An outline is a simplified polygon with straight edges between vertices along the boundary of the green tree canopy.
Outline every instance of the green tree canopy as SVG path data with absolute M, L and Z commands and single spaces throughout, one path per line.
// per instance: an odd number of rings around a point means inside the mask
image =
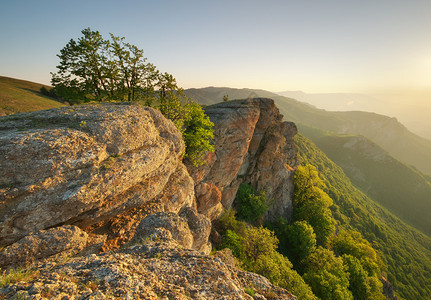
M 237 211 L 237 215 L 239 219 L 249 222 L 254 222 L 260 217 L 264 215 L 268 208 L 267 200 L 266 195 L 264 191 L 257 192 L 250 184 L 246 183 L 242 183 L 238 189 L 235 200 Z
M 351 255 L 344 254 L 342 257 L 344 263 L 347 268 L 347 272 L 350 274 L 349 279 L 349 287 L 355 299 L 364 299 L 362 300 L 371 299 L 383 299 L 387 298 L 382 294 L 382 284 L 378 278 L 374 276 L 369 276 L 368 272 L 364 269 L 359 259 Z
M 365 240 L 359 232 L 353 230 L 348 232 L 341 230 L 337 236 L 333 236 L 330 243 L 332 247 L 334 252 L 338 255 L 350 255 L 358 259 L 361 263 L 364 268 L 370 276 L 379 276 L 384 266 L 380 256 L 367 240 Z
M 286 237 L 288 244 L 288 256 L 296 263 L 300 262 L 307 257 L 315 250 L 316 246 L 316 236 L 312 227 L 305 221 L 297 221 L 287 227 Z
M 312 254 L 307 257 L 305 264 L 306 265 L 305 272 L 303 276 L 304 280 L 310 285 L 313 291 L 319 298 L 326 299 L 353 299 L 353 295 L 349 289 L 349 275 L 341 257 L 336 257 L 333 252 L 322 247 L 318 247 Z
M 325 245 L 335 230 L 334 221 L 332 217 L 332 213 L 329 207 L 333 204 L 332 199 L 322 190 L 325 186 L 323 182 L 319 177 L 316 168 L 310 165 L 299 166 L 295 173 L 295 186 L 293 202 L 294 206 L 294 211 L 293 216 L 294 220 L 300 221 L 305 220 L 313 227 L 318 245 Z
M 215 150 L 210 142 L 213 138 L 213 124 L 205 114 L 201 106 L 188 100 L 185 96 L 183 89 L 179 88 L 174 77 L 170 74 L 161 72 L 144 57 L 144 51 L 125 41 L 125 37 L 117 37 L 110 33 L 110 39 L 104 39 L 99 31 L 92 31 L 89 27 L 81 31 L 82 36 L 76 40 L 71 39 L 58 56 L 60 60 L 56 73 L 52 73 L 51 83 L 57 96 L 74 104 L 92 101 L 139 101 L 149 106 L 154 106 L 160 110 L 165 117 L 173 121 L 177 128 L 182 132 L 186 147 L 185 157 L 189 159 L 194 165 L 202 164 L 206 152 Z
M 243 268 L 249 271 L 257 273 L 266 277 L 273 283 L 290 291 L 301 299 L 317 299 L 310 288 L 296 271 L 292 269 L 292 265 L 288 258 L 277 252 L 278 240 L 273 231 L 263 227 L 255 227 L 242 221 L 235 220 L 235 210 L 228 210 L 223 213 L 218 221 L 217 227 L 223 234 L 223 241 L 220 248 L 229 247 L 236 258 L 238 258 Z
M 166 75 L 159 72 L 154 65 L 146 62 L 147 58 L 143 57 L 143 51 L 136 46 L 125 42 L 124 38 L 110 35 L 111 39 L 105 40 L 99 31 L 92 31 L 89 27 L 81 31 L 82 36 L 76 40 L 71 39 L 65 47 L 59 53 L 60 62 L 55 73 L 51 73 L 52 77 L 51 82 L 58 96 L 72 103 L 78 103 L 92 101 L 124 100 L 133 101 L 155 96 L 154 89 L 162 89 Z

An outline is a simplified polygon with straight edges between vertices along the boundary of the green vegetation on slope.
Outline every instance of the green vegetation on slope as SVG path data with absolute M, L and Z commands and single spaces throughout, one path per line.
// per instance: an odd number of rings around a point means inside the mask
M 293 203 L 293 219 L 291 225 L 287 220 L 280 218 L 277 222 L 266 224 L 267 228 L 254 226 L 249 223 L 238 221 L 236 217 L 244 218 L 244 211 L 249 212 L 252 217 L 246 219 L 256 225 L 267 209 L 261 205 L 267 202 L 265 194 L 256 192 L 249 184 L 241 184 L 235 200 L 236 213 L 232 210 L 226 211 L 219 219 L 215 228 L 222 236 L 221 248 L 228 247 L 246 270 L 258 273 L 265 276 L 273 283 L 287 289 L 302 299 L 315 299 L 315 295 L 321 299 L 384 299 L 380 279 L 384 266 L 377 251 L 356 231 L 347 231 L 340 225 L 336 233 L 335 221 L 329 208 L 334 203 L 323 190 L 324 184 L 314 166 L 308 165 L 299 167 L 295 174 L 295 193 Z
M 34 111 L 64 106 L 64 104 L 42 94 L 40 90 L 44 85 L 27 81 L 6 77 L 0 76 L 0 115 L 7 115 L 16 113 Z
M 309 140 L 301 135 L 297 135 L 296 142 L 299 148 L 299 155 L 302 162 L 316 167 L 325 185 L 324 191 L 332 198 L 335 204 L 331 207 L 333 216 L 347 231 L 358 231 L 375 248 L 381 253 L 383 261 L 387 267 L 388 279 L 394 285 L 396 293 L 405 299 L 427 299 L 431 293 L 431 246 L 430 238 L 406 224 L 355 188 L 343 171 Z
M 217 247 L 221 249 L 226 248 L 230 248 L 243 269 L 262 275 L 269 279 L 272 283 L 285 289 L 302 299 L 317 299 L 313 293 L 309 285 L 305 283 L 303 279 L 293 268 L 292 264 L 287 257 L 276 251 L 278 243 L 279 242 L 273 231 L 263 227 L 255 227 L 243 221 L 237 221 L 234 210 L 229 210 L 224 212 L 217 222 L 216 227 L 217 231 L 222 234 L 222 243 Z M 264 295 L 270 299 L 272 295 Z
M 304 126 L 299 126 L 300 132 L 315 142 L 318 147 L 324 151 L 327 156 L 343 169 L 354 185 L 374 200 L 381 204 L 403 220 L 431 236 L 431 184 L 423 174 L 391 157 L 387 152 L 366 138 L 361 136 L 328 134 L 315 129 Z

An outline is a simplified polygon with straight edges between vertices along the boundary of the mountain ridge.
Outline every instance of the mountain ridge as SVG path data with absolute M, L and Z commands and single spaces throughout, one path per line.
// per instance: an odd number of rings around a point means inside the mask
M 413 98 L 409 99 L 401 90 L 401 96 L 397 96 L 395 92 L 389 95 L 381 94 L 345 93 L 306 93 L 302 91 L 285 91 L 283 92 L 277 92 L 277 94 L 299 100 L 313 105 L 317 108 L 333 111 L 360 111 L 373 112 L 397 118 L 413 132 L 425 138 L 431 139 L 431 125 L 428 120 L 428 117 L 431 112 L 431 108 L 423 103 L 414 103 Z M 423 99 L 423 96 L 418 97 Z

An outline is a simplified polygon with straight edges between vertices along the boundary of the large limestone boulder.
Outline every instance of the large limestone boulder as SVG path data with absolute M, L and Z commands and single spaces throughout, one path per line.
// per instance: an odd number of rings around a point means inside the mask
M 133 105 L 104 104 L 67 107 L 43 111 L 12 115 L 0 118 L 0 246 L 8 245 L 33 232 L 61 225 L 74 225 L 84 228 L 145 204 L 157 198 L 162 202 L 162 209 L 178 213 L 183 207 L 192 206 L 194 200 L 193 181 L 187 173 L 181 161 L 185 146 L 180 133 L 173 124 L 154 109 Z
M 207 155 L 206 164 L 197 168 L 188 165 L 189 172 L 195 181 L 195 188 L 198 211 L 213 220 L 221 213 L 221 207 L 231 208 L 239 185 L 244 182 L 248 182 L 256 189 L 260 191 L 264 190 L 270 201 L 270 206 L 265 219 L 274 220 L 281 216 L 289 219 L 292 209 L 293 173 L 298 164 L 296 147 L 293 140 L 297 130 L 294 123 L 282 121 L 283 117 L 271 99 L 256 98 L 243 100 L 229 101 L 206 107 L 205 112 L 214 124 L 215 135 L 214 140 L 215 152 Z

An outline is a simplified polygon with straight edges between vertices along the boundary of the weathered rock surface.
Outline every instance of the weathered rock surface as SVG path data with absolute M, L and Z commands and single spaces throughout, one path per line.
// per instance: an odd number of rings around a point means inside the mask
M 215 126 L 215 152 L 207 155 L 207 164 L 197 168 L 188 165 L 189 172 L 195 181 L 195 188 L 198 211 L 214 220 L 220 212 L 221 203 L 226 208 L 231 207 L 239 185 L 243 182 L 248 182 L 257 190 L 264 190 L 271 201 L 266 219 L 273 220 L 280 216 L 287 218 L 291 216 L 292 203 L 291 198 L 293 190 L 293 173 L 298 163 L 297 158 L 297 149 L 294 143 L 293 139 L 297 131 L 295 124 L 290 122 L 282 122 L 282 117 L 272 99 L 256 99 L 229 101 L 206 107 L 205 111 Z M 209 192 L 215 197 L 208 197 Z
M 46 230 L 42 230 L 33 234 L 28 235 L 15 243 L 6 247 L 0 251 L 0 268 L 10 265 L 28 265 L 39 259 L 46 258 L 57 254 L 68 255 L 75 255 L 85 248 L 90 240 L 88 234 L 75 226 L 67 225 Z
M 162 229 L 163 233 L 158 241 L 133 246 L 114 252 L 106 252 L 102 254 L 75 258 L 66 263 L 55 265 L 47 264 L 39 268 L 40 274 L 38 278 L 26 283 L 11 284 L 0 290 L 0 295 L 7 299 L 25 298 L 40 299 L 89 299 L 112 299 L 116 298 L 127 299 L 254 299 L 245 292 L 245 288 L 253 288 L 257 293 L 255 299 L 297 299 L 285 290 L 273 285 L 265 278 L 259 275 L 239 270 L 230 263 L 226 263 L 219 257 L 228 257 L 226 253 L 221 256 L 207 256 L 195 251 L 181 248 Z
M 210 253 L 212 248 L 211 244 L 208 240 L 211 232 L 211 221 L 207 217 L 203 215 L 198 213 L 195 208 L 186 207 L 181 211 L 180 216 L 186 220 L 189 228 L 193 237 L 193 243 L 191 249 L 198 250 L 206 254 Z
M 211 230 L 211 221 L 202 215 L 197 213 L 195 209 L 189 208 L 185 208 L 180 215 L 172 213 L 161 212 L 147 216 L 137 227 L 135 234 L 131 241 L 132 242 L 138 242 L 143 240 L 152 239 L 160 232 L 160 228 L 162 228 L 169 232 L 173 239 L 181 246 L 187 249 L 193 249 L 209 254 L 211 250 L 211 246 L 208 241 Z
M 133 105 L 104 104 L 80 106 L 13 115 L 0 118 L 0 246 L 8 245 L 32 232 L 65 224 L 72 224 L 84 229 L 94 224 L 107 220 L 132 209 L 138 208 L 155 199 L 159 201 L 162 210 L 178 213 L 183 207 L 194 205 L 194 184 L 181 161 L 184 145 L 181 134 L 172 123 L 166 119 L 157 111 L 150 108 Z M 137 218 L 135 223 L 139 223 L 141 219 Z

